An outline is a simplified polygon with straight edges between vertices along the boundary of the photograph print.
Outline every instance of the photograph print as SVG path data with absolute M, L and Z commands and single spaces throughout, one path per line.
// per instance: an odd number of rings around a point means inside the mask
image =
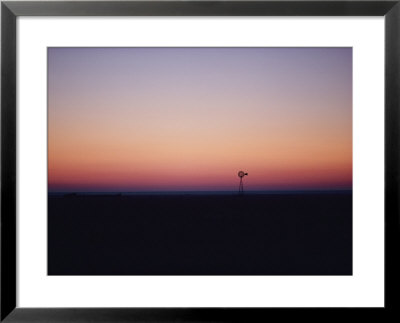
M 47 51 L 48 89 L 48 275 L 352 275 L 352 47 L 48 47 Z

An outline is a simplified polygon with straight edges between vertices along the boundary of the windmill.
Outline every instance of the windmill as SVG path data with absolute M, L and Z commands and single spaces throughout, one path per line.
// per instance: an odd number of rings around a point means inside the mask
M 243 194 L 244 190 L 243 181 L 243 177 L 248 175 L 249 174 L 242 171 L 240 171 L 238 172 L 238 176 L 240 179 L 239 190 L 239 194 Z

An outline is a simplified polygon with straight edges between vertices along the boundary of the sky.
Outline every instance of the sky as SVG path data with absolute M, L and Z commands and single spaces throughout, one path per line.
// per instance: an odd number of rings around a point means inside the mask
M 244 190 L 307 190 L 352 189 L 352 48 L 236 48 L 48 48 L 48 186 L 50 192 L 79 191 L 101 192 L 190 191 L 236 191 L 239 185 L 238 170 L 249 172 L 244 179 Z

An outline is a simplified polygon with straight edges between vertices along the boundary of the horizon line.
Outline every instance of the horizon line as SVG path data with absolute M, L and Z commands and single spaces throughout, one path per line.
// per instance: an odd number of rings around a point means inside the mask
M 182 194 L 236 194 L 239 192 L 236 190 L 179 190 L 159 191 L 155 190 L 153 191 L 91 191 L 87 190 L 83 191 L 76 191 L 72 190 L 66 191 L 54 191 L 48 190 L 48 194 L 142 194 Z M 250 193 L 248 194 L 267 193 L 304 193 L 308 192 L 312 193 L 319 192 L 347 192 L 352 191 L 352 188 L 335 188 L 333 189 L 295 189 L 261 190 L 248 190 L 243 193 Z

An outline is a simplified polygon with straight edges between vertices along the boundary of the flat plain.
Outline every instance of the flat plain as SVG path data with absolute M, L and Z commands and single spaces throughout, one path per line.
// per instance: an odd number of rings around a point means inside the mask
M 56 196 L 49 194 L 48 203 L 48 275 L 352 275 L 352 192 L 341 192 L 268 194 L 210 194 L 126 195 L 122 194 L 108 195 L 87 195 L 75 194 Z

